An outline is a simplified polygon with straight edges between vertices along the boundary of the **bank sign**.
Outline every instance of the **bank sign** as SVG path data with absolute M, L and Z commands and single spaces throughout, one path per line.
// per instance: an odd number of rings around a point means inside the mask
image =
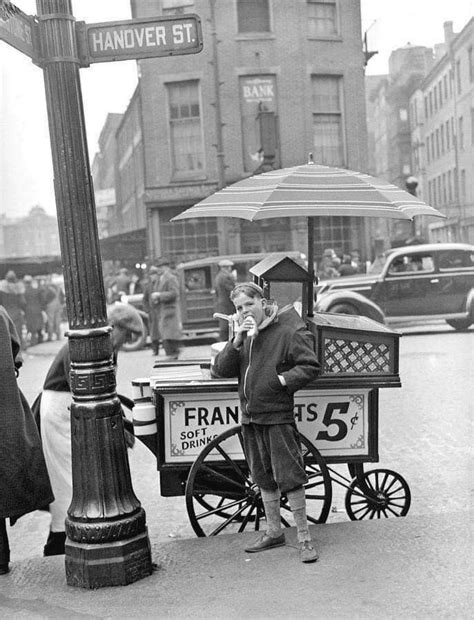
M 200 17 L 192 13 L 181 16 L 125 20 L 120 22 L 110 22 L 90 24 L 79 22 L 76 29 L 79 55 L 83 66 L 93 63 L 167 56 L 197 53 L 201 51 L 203 46 L 201 24 Z
M 370 455 L 369 414 L 371 403 L 370 390 L 366 389 L 326 390 L 300 390 L 295 396 L 295 417 L 298 428 L 318 449 L 326 459 L 337 458 L 362 457 Z M 160 394 L 158 406 L 159 433 L 164 438 L 164 463 L 168 465 L 176 464 L 192 463 L 206 445 L 224 431 L 240 423 L 240 411 L 239 400 L 236 392 L 189 393 Z M 228 452 L 235 459 L 242 458 L 241 446 L 235 436 L 235 446 Z

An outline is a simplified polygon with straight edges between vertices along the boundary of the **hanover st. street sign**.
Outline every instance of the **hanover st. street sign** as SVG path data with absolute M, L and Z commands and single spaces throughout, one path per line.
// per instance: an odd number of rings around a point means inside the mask
M 203 47 L 201 24 L 200 17 L 192 13 L 176 17 L 142 18 L 121 21 L 90 24 L 83 22 L 76 22 L 76 38 L 80 63 L 84 67 L 93 63 L 199 53 Z M 3 3 L 0 1 L 0 39 L 26 54 L 37 64 L 41 64 L 40 56 L 36 33 L 38 24 L 34 17 L 26 15 L 16 6 L 8 2 Z

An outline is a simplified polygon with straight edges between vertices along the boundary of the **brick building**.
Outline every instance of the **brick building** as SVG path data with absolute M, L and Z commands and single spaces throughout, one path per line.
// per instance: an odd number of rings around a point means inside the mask
M 170 223 L 171 218 L 218 189 L 261 170 L 262 163 L 275 169 L 305 163 L 311 151 L 316 162 L 367 172 L 367 140 L 364 91 L 364 56 L 362 46 L 359 0 L 294 0 L 291 5 L 285 0 L 131 0 L 132 17 L 171 16 L 188 12 L 197 14 L 202 20 L 204 47 L 200 54 L 139 60 L 139 86 L 117 130 L 116 210 L 108 241 L 118 255 L 127 238 L 144 248 L 140 260 L 165 254 L 178 261 L 225 253 L 303 249 L 306 245 L 306 218 L 285 219 L 251 223 L 231 218 L 216 218 Z M 370 258 L 370 230 L 360 218 L 316 218 L 315 233 L 315 256 L 320 257 L 324 248 L 332 246 L 339 252 L 359 249 L 363 259 Z

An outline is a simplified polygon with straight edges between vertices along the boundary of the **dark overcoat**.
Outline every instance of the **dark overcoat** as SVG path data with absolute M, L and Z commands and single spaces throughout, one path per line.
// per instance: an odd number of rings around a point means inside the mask
M 152 293 L 158 292 L 159 278 L 152 277 L 146 285 L 145 287 L 143 299 L 143 304 L 146 311 L 149 315 L 149 328 L 150 338 L 152 341 L 159 341 L 161 337 L 159 329 L 159 303 L 152 300 Z
M 235 313 L 235 308 L 233 303 L 230 298 L 230 294 L 234 288 L 236 283 L 231 273 L 228 273 L 222 270 L 219 270 L 215 281 L 216 303 L 215 308 L 217 312 L 230 315 Z
M 161 276 L 156 291 L 160 293 L 158 309 L 159 309 L 159 329 L 162 340 L 182 340 L 182 327 L 180 307 L 180 291 L 178 279 L 171 270 L 166 270 Z
M 54 499 L 42 450 L 41 440 L 29 406 L 17 385 L 15 368 L 21 365 L 18 357 L 20 350 L 19 338 L 12 321 L 4 308 L 0 305 L 0 476 L 0 518 L 10 517 L 15 518 L 50 504 Z

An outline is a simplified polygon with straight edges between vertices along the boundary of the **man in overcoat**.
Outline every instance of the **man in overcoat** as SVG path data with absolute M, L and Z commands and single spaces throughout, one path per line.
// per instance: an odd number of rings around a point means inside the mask
M 156 260 L 156 265 L 159 271 L 160 276 L 158 284 L 155 291 L 151 295 L 151 305 L 158 308 L 159 322 L 159 331 L 166 355 L 170 360 L 178 358 L 182 345 L 182 327 L 180 305 L 180 291 L 178 278 L 171 269 L 169 259 L 162 257 Z
M 41 440 L 28 403 L 18 387 L 16 377 L 21 364 L 20 341 L 13 322 L 4 308 L 0 306 L 0 437 L 1 444 L 0 453 L 0 576 L 9 572 L 10 553 L 6 525 L 7 517 L 13 523 L 21 516 L 38 509 L 47 507 L 54 499 L 42 450 Z
M 160 343 L 161 337 L 159 329 L 159 304 L 152 301 L 152 294 L 158 290 L 160 275 L 159 268 L 153 265 L 149 268 L 148 275 L 148 281 L 145 286 L 143 298 L 143 303 L 145 311 L 148 313 L 149 321 L 149 330 L 152 348 L 152 354 L 156 357 L 159 353 Z

